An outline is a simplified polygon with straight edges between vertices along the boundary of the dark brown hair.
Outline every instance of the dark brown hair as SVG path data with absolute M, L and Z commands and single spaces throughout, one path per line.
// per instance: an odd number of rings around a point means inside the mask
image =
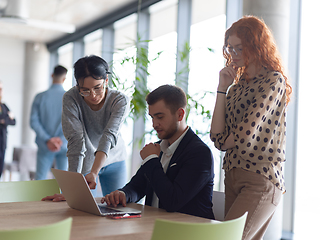
M 146 100 L 148 104 L 148 105 L 152 105 L 161 100 L 165 102 L 166 108 L 167 106 L 170 110 L 173 115 L 179 108 L 186 108 L 187 102 L 186 94 L 184 92 L 180 87 L 173 85 L 162 85 L 151 92 L 146 96 Z
M 90 55 L 79 59 L 74 65 L 74 74 L 78 87 L 79 85 L 79 81 L 83 81 L 86 77 L 91 77 L 97 80 L 103 79 L 104 81 L 107 77 L 107 74 L 110 74 L 108 65 L 106 61 L 100 57 L 94 55 Z
M 67 72 L 68 70 L 64 67 L 60 65 L 56 65 L 58 66 L 55 66 L 53 73 L 53 75 L 55 75 L 57 77 L 61 77 L 63 75 L 67 74 Z

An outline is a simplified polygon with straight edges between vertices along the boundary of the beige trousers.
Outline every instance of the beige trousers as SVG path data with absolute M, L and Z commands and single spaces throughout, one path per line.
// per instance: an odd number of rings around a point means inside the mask
M 229 220 L 237 218 L 241 216 L 246 212 L 248 213 L 243 235 L 242 240 L 261 240 L 279 203 L 281 199 L 282 193 L 275 185 L 264 176 L 259 174 L 238 168 L 235 168 L 225 173 L 225 214 L 226 212 L 225 220 Z

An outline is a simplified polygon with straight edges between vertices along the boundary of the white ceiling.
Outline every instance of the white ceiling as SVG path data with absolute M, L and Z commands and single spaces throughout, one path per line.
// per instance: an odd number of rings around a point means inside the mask
M 29 10 L 29 18 L 32 19 L 50 21 L 54 21 L 62 23 L 75 24 L 77 29 L 86 25 L 91 22 L 100 18 L 105 15 L 114 11 L 136 0 L 28 0 Z M 58 31 L 43 29 L 20 24 L 1 22 L 0 20 L 0 37 L 5 36 L 32 42 L 41 42 L 45 43 L 50 42 L 67 34 Z M 1 6 L 1 2 L 5 2 L 5 0 L 0 0 L 0 8 Z

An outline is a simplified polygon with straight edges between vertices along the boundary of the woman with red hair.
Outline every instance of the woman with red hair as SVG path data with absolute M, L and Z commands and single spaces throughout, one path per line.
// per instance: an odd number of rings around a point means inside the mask
M 210 136 L 216 147 L 225 152 L 223 167 L 225 171 L 225 220 L 235 219 L 248 211 L 248 215 L 242 239 L 262 239 L 264 234 L 285 189 L 283 173 L 283 163 L 285 159 L 286 119 L 286 110 L 292 90 L 284 73 L 282 62 L 272 35 L 266 24 L 259 18 L 252 16 L 245 16 L 236 22 L 226 31 L 223 50 L 223 54 L 226 59 L 226 65 L 220 72 L 215 107 L 212 120 Z

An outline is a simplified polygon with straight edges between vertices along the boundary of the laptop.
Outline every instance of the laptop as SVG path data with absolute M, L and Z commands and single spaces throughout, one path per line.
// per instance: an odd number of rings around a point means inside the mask
M 52 173 L 53 173 L 64 196 L 70 208 L 101 216 L 115 216 L 122 217 L 120 216 L 129 217 L 140 216 L 142 211 L 127 207 L 119 205 L 115 208 L 104 203 L 98 203 L 93 196 L 85 178 L 81 173 L 65 171 L 52 168 Z

